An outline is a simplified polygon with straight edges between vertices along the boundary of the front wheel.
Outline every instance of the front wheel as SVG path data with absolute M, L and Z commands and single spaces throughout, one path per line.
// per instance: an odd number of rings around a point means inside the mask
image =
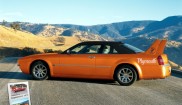
M 31 73 L 33 77 L 37 80 L 44 80 L 48 79 L 49 75 L 49 70 L 48 66 L 44 63 L 40 61 L 37 62 L 36 62 L 32 65 L 31 69 Z
M 116 70 L 115 75 L 114 73 L 116 81 L 121 85 L 126 86 L 128 86 L 132 84 L 136 81 L 137 77 L 137 76 L 136 72 L 134 68 L 128 65 L 124 65 L 122 66 Z

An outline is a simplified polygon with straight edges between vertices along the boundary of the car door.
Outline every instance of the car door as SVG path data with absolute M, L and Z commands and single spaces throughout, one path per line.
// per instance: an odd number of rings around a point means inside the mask
M 85 45 L 81 45 L 77 46 L 74 48 L 67 50 L 69 51 L 68 54 L 64 54 L 61 59 L 60 62 L 60 72 L 59 72 L 61 76 L 66 77 L 77 77 L 82 78 L 80 77 L 88 78 L 86 77 L 91 78 L 88 76 L 93 76 L 94 71 L 95 67 L 95 55 L 98 51 L 101 46 L 102 45 L 91 45 L 87 44 Z
M 111 75 L 113 72 L 112 68 L 116 62 L 118 58 L 118 53 L 112 46 L 108 45 L 103 45 L 102 50 L 101 48 L 101 53 L 96 55 L 95 58 L 96 59 L 95 63 L 96 61 L 95 65 L 95 69 L 94 73 L 95 72 L 94 76 L 98 78 L 112 78 Z

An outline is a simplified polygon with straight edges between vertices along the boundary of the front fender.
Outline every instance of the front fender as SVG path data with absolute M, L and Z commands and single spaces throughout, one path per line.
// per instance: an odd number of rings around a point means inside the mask
M 45 61 L 43 62 L 47 63 L 48 66 L 50 71 L 50 76 L 54 75 L 53 68 L 54 70 L 53 65 L 54 64 L 59 64 L 59 62 L 56 58 L 56 60 L 53 58 L 54 59 L 50 58 L 52 59 L 46 58 L 35 58 L 37 59 L 33 59 L 31 65 L 33 62 L 40 61 Z M 31 69 L 30 67 L 29 70 Z

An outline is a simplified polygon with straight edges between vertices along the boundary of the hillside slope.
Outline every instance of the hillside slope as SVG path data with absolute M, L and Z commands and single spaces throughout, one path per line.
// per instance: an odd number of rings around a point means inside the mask
M 55 27 L 50 25 L 46 25 L 42 27 L 41 31 L 36 31 L 37 33 L 37 35 L 31 33 L 26 31 L 16 31 L 10 28 L 3 26 L 0 25 L 0 47 L 19 48 L 27 47 L 39 49 L 37 50 L 42 51 L 45 49 L 62 50 L 62 51 L 74 45 L 83 41 L 93 41 L 106 40 L 98 35 L 85 32 L 79 31 L 74 30 L 72 34 L 70 35 L 63 35 L 65 31 L 70 31 L 70 29 L 60 28 Z
M 170 16 L 172 17 L 168 17 L 164 19 L 161 21 L 157 21 L 152 23 L 147 26 L 141 31 L 135 34 L 135 36 L 142 36 L 156 38 L 167 38 L 168 40 L 181 41 L 182 43 L 182 16 Z
M 68 28 L 76 30 L 84 31 L 88 31 L 95 34 L 98 34 L 106 38 L 110 38 L 114 40 L 119 40 L 124 39 L 130 35 L 134 33 L 136 33 L 144 29 L 144 27 L 145 27 L 151 23 L 156 22 L 154 21 L 150 21 L 144 20 L 146 21 L 132 21 L 120 22 L 108 24 L 97 25 L 89 26 L 76 25 L 68 24 L 56 24 L 55 26 L 61 27 Z

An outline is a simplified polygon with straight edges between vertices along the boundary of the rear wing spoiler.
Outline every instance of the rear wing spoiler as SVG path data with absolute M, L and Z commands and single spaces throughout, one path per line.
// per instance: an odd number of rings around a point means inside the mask
M 158 55 L 163 54 L 165 46 L 167 42 L 167 40 L 162 40 L 156 39 L 153 43 L 145 52 L 145 53 L 155 55 L 156 54 L 160 54 Z

